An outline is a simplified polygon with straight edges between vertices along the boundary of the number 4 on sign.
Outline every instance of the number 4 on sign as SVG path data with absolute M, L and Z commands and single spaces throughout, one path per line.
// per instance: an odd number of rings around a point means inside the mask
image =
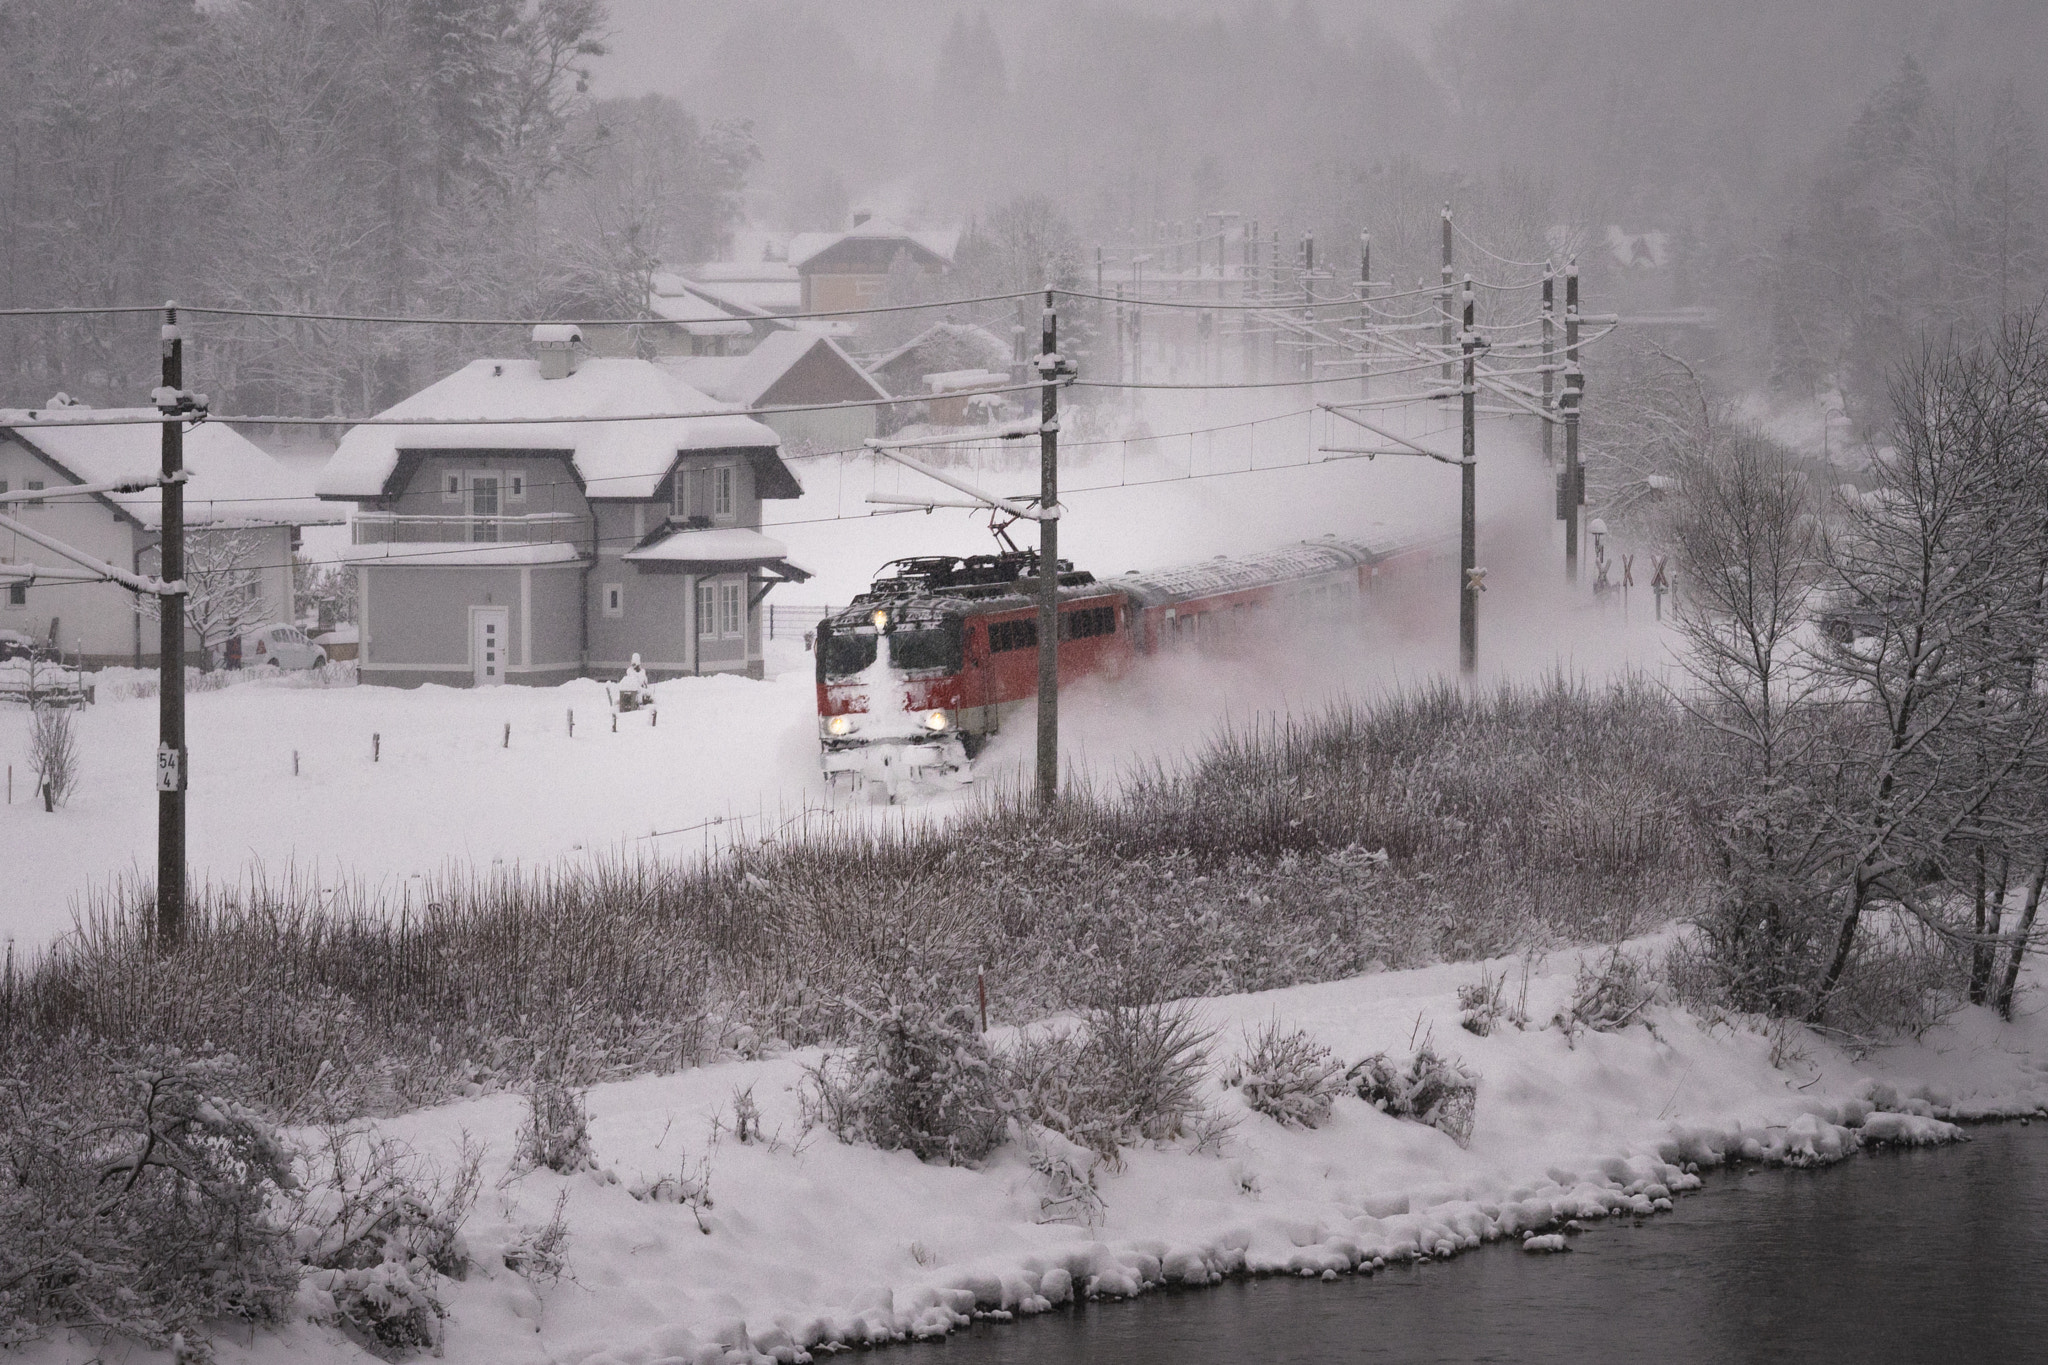
M 160 745 L 157 752 L 156 775 L 158 792 L 178 792 L 184 789 L 184 752 L 167 745 Z

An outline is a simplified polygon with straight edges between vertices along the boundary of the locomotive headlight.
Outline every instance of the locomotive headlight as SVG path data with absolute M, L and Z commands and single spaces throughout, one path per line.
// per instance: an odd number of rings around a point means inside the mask
M 877 609 L 871 615 L 871 622 L 878 631 L 887 629 L 889 617 L 886 609 Z
M 925 726 L 932 731 L 942 731 L 948 728 L 950 718 L 945 710 L 933 710 L 925 718 Z
M 827 721 L 825 727 L 828 734 L 834 737 L 842 737 L 851 733 L 855 727 L 851 716 L 844 714 L 831 716 Z

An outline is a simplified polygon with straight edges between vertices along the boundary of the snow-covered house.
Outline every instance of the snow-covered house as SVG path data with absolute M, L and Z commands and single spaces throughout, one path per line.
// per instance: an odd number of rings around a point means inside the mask
M 161 469 L 161 430 L 155 409 L 90 409 L 61 398 L 42 408 L 0 410 L 0 492 L 49 490 L 49 498 L 1 505 L 0 509 L 29 528 L 117 567 L 147 574 L 158 570 L 162 496 L 160 490 L 66 495 L 64 487 L 150 477 Z M 293 614 L 292 556 L 301 526 L 341 523 L 342 511 L 317 502 L 292 472 L 233 429 L 209 421 L 188 429 L 182 445 L 188 475 L 184 503 L 189 546 L 212 539 L 254 580 L 261 620 L 290 622 Z M 40 582 L 0 572 L 0 628 L 46 641 L 92 665 L 150 666 L 157 661 L 158 626 L 139 613 L 133 594 L 114 583 Z M 73 565 L 26 537 L 0 527 L 0 563 L 71 571 Z M 193 634 L 186 645 L 195 658 L 201 642 Z
M 828 336 L 786 328 L 770 333 L 745 355 L 662 357 L 660 361 L 690 385 L 720 400 L 750 409 L 832 404 L 857 405 L 841 408 L 758 413 L 759 419 L 778 433 L 787 446 L 815 449 L 851 449 L 878 432 L 878 404 L 892 396 L 878 385 L 859 364 Z
M 1014 358 L 1015 345 L 976 323 L 938 322 L 869 363 L 868 372 L 889 393 L 902 396 L 920 395 L 931 391 L 927 377 L 971 370 L 995 371 L 1007 378 Z
M 674 272 L 654 272 L 647 301 L 648 321 L 630 324 L 601 324 L 584 328 L 586 343 L 593 354 L 621 356 L 640 355 L 726 356 L 746 353 L 772 333 L 788 326 L 761 308 L 727 299 Z
M 790 240 L 787 259 L 801 281 L 801 310 L 807 312 L 865 308 L 885 303 L 891 272 L 905 271 L 934 277 L 949 273 L 960 236 L 958 230 L 915 231 L 863 213 L 855 215 L 853 227 L 841 233 L 799 233 Z
M 772 430 L 691 386 L 666 365 L 635 358 L 583 358 L 576 328 L 535 328 L 536 357 L 477 360 L 346 433 L 317 485 L 321 497 L 358 502 L 348 556 L 358 569 L 359 668 L 364 682 L 397 685 L 549 684 L 584 675 L 616 675 L 636 652 L 656 677 L 725 672 L 761 676 L 760 600 L 772 585 L 809 576 L 787 562 L 785 546 L 761 533 L 762 503 L 801 495 Z

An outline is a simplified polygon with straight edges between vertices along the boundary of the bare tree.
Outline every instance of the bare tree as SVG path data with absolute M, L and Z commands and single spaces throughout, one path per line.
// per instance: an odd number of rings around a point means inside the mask
M 195 532 L 187 537 L 184 581 L 187 585 L 186 621 L 208 655 L 251 628 L 265 623 L 272 610 L 264 596 L 257 566 L 266 547 L 263 538 L 247 530 L 220 529 Z M 155 598 L 138 597 L 138 609 L 145 617 L 156 618 L 158 608 Z
M 1927 355 L 1901 373 L 1893 388 L 1895 455 L 1878 463 L 1875 490 L 1843 507 L 1843 526 L 1825 542 L 1830 582 L 1839 610 L 1849 614 L 1849 643 L 1815 654 L 1817 671 L 1844 723 L 1827 765 L 1837 780 L 1837 798 L 1830 809 L 1838 928 L 1807 1017 L 1823 1019 L 1851 961 L 1866 912 L 1878 902 L 1895 904 L 1953 941 L 1978 942 L 1997 931 L 1996 917 L 1980 907 L 1976 925 L 1958 926 L 1948 873 L 1959 853 L 2041 837 L 2028 795 L 2041 778 L 2048 722 L 2033 685 L 2042 642 L 2039 552 L 2048 457 L 2041 403 L 2048 390 L 2048 351 L 2030 319 L 2009 324 L 1995 345 Z
M 1808 482 L 1778 446 L 1754 433 L 1740 432 L 1673 461 L 1681 492 L 1670 527 L 1678 575 L 1687 588 L 1675 615 L 1695 688 L 1683 702 L 1702 725 L 1717 763 L 1709 821 L 1719 839 L 1727 891 L 1722 902 L 1699 922 L 1730 998 L 1747 1008 L 1784 1011 L 1800 991 L 1819 920 L 1812 893 L 1818 844 L 1810 797 L 1801 780 L 1812 741 L 1807 721 L 1816 683 L 1803 661 L 1801 639 L 1819 576 L 1820 531 Z

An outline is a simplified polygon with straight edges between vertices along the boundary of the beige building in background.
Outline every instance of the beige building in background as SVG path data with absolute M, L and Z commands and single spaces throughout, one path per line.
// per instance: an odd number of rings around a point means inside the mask
M 162 494 L 156 487 L 134 493 L 64 494 L 64 487 L 150 477 L 161 469 L 161 430 L 156 409 L 94 409 L 66 402 L 53 407 L 0 410 L 0 491 L 49 490 L 49 498 L 0 508 L 30 528 L 121 569 L 148 574 L 158 570 Z M 258 584 L 264 623 L 293 621 L 292 559 L 301 526 L 342 523 L 342 510 L 317 502 L 291 472 L 235 430 L 205 421 L 184 434 L 185 518 L 190 540 L 233 535 L 246 546 L 247 568 Z M 81 659 L 86 666 L 155 666 L 159 633 L 154 619 L 138 611 L 134 594 L 112 582 L 83 583 L 0 573 L 0 629 L 21 633 Z M 75 574 L 77 567 L 20 534 L 0 528 L 0 566 L 29 565 Z M 200 641 L 188 632 L 188 658 L 198 663 Z

